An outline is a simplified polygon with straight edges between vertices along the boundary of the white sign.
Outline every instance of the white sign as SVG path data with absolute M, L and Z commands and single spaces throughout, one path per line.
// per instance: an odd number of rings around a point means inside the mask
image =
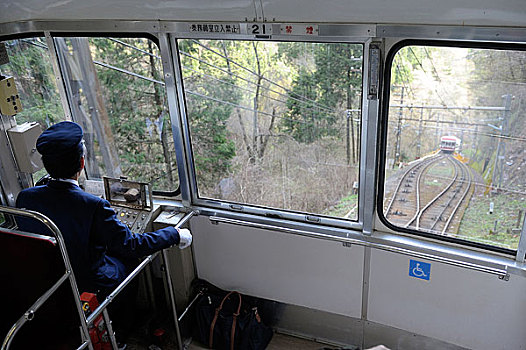
M 240 24 L 211 23 L 190 23 L 189 26 L 189 31 L 193 33 L 214 33 L 235 34 L 240 34 Z
M 319 32 L 318 25 L 310 24 L 296 24 L 292 23 L 294 24 L 281 24 L 280 27 L 280 34 L 285 35 L 309 35 L 318 36 Z

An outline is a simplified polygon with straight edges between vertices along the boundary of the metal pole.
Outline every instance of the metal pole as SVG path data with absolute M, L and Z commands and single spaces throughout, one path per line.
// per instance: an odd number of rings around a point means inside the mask
M 526 248 L 526 214 L 525 214 L 521 233 L 516 256 L 516 261 L 521 263 L 525 262 Z
M 417 156 L 419 159 L 421 156 L 421 152 L 422 134 L 423 130 L 422 127 L 423 113 L 424 109 L 422 107 L 420 110 L 419 128 L 418 133 Z
M 23 316 L 19 318 L 11 328 L 7 334 L 2 344 L 1 350 L 7 350 L 10 348 L 12 340 L 20 329 L 27 321 L 31 321 L 33 319 L 36 312 L 62 284 L 69 277 L 70 273 L 67 272 L 47 291 L 25 312 Z
M 146 265 L 155 259 L 159 254 L 159 252 L 157 252 L 148 256 L 126 277 L 124 281 L 119 284 L 106 298 L 90 315 L 87 319 L 88 325 L 93 323 L 95 320 L 113 300 L 131 281 L 134 278 L 143 270 Z
M 104 309 L 103 312 L 103 317 L 106 324 L 107 332 L 108 332 L 110 341 L 113 349 L 118 349 L 118 347 L 114 331 L 113 330 L 112 323 L 109 317 L 107 309 Z
M 74 276 L 71 264 L 65 247 L 65 243 L 61 233 L 57 226 L 48 218 L 42 214 L 35 211 L 26 210 L 15 208 L 0 206 L 0 212 L 8 213 L 9 214 L 28 217 L 41 222 L 53 233 L 57 241 L 66 269 L 66 273 L 68 275 L 74 298 L 73 298 L 79 315 L 81 326 L 83 340 L 89 342 L 88 346 L 90 350 L 93 350 L 89 335 L 88 326 L 84 312 L 83 312 L 77 285 Z
M 168 287 L 170 300 L 171 303 L 174 320 L 176 335 L 178 345 L 177 346 L 179 350 L 182 350 L 182 340 L 179 327 L 176 306 L 175 295 L 173 286 L 173 282 L 171 276 L 171 270 L 168 258 L 168 254 L 166 248 L 162 252 L 164 262 L 165 272 L 167 280 Z
M 156 252 L 147 256 L 124 280 L 106 298 L 90 315 L 87 320 L 88 325 L 92 324 L 95 320 L 108 306 L 123 289 L 152 261 L 160 254 L 160 252 Z M 177 339 L 179 343 L 179 348 L 182 349 L 181 336 L 179 330 L 179 325 L 177 321 L 177 313 L 175 310 L 175 296 L 173 290 L 171 277 L 167 272 L 167 277 L 170 295 L 171 300 L 175 317 L 175 323 Z M 175 228 L 179 228 L 188 222 L 192 216 L 196 215 L 198 211 L 191 211 L 182 218 L 175 226 Z M 168 265 L 165 260 L 166 271 L 168 269 Z M 166 254 L 166 250 L 163 250 L 163 256 Z
M 509 94 L 503 95 L 504 101 L 504 105 L 505 109 L 503 113 L 503 121 L 501 129 L 501 135 L 508 135 L 508 120 L 511 109 L 511 100 L 512 96 Z M 499 170 L 500 168 L 499 177 L 499 188 L 502 187 L 502 181 L 504 169 L 504 160 L 506 152 L 506 144 L 502 142 L 501 146 L 502 156 L 499 157 L 499 164 L 500 162 Z

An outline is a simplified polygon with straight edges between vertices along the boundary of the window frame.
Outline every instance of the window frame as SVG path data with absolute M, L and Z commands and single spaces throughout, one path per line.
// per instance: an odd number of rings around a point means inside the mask
M 271 219 L 289 220 L 303 224 L 311 224 L 358 230 L 362 230 L 364 222 L 362 201 L 365 196 L 365 181 L 364 164 L 366 144 L 367 126 L 365 122 L 367 117 L 364 106 L 367 97 L 364 92 L 368 76 L 365 72 L 367 65 L 366 59 L 369 39 L 362 36 L 325 37 L 320 35 L 315 37 L 301 36 L 288 37 L 281 35 L 274 35 L 268 38 L 263 38 L 247 35 L 232 34 L 228 35 L 209 35 L 190 33 L 175 32 L 170 35 L 170 40 L 176 71 L 176 82 L 178 91 L 179 107 L 179 113 L 182 121 L 185 147 L 188 153 L 186 158 L 189 177 L 189 196 L 192 204 L 207 208 L 224 210 L 240 214 L 248 214 L 260 216 Z M 305 212 L 268 207 L 254 204 L 231 202 L 223 200 L 198 196 L 198 189 L 189 122 L 187 114 L 182 71 L 182 66 L 178 49 L 178 43 L 179 39 L 189 39 L 245 41 L 296 42 L 327 43 L 342 43 L 362 45 L 363 52 L 361 85 L 362 89 L 360 102 L 362 106 L 360 129 L 358 133 L 360 135 L 359 150 L 358 178 L 359 182 L 357 206 L 357 220 L 352 220 Z M 355 26 L 354 30 L 363 31 L 366 26 Z
M 156 45 L 160 53 L 161 51 L 160 38 L 151 33 L 145 32 L 88 32 L 82 31 L 78 32 L 64 31 L 54 31 L 49 33 L 54 45 L 53 49 L 54 49 L 56 53 L 55 40 L 57 38 L 121 38 L 125 39 L 132 38 L 137 38 L 149 40 Z M 152 195 L 169 198 L 173 198 L 181 194 L 181 187 L 180 172 L 177 171 L 178 180 L 177 188 L 171 191 L 156 190 L 152 189 Z M 71 107 L 70 93 L 64 83 L 63 63 L 61 63 L 57 55 L 51 59 L 56 59 L 56 63 L 60 72 L 60 76 L 69 109 L 67 112 L 71 117 Z M 171 137 L 175 142 L 174 129 L 172 126 L 171 133 L 172 133 Z M 87 179 L 90 179 L 85 168 L 84 173 Z M 177 157 L 174 159 L 177 165 L 179 160 Z M 164 71 L 161 71 L 163 77 L 165 76 Z M 173 118 L 171 118 L 171 123 L 173 124 Z M 168 112 L 170 108 L 167 106 Z M 177 146 L 176 142 L 173 146 Z M 163 70 L 164 70 L 164 65 L 162 65 Z M 47 32 L 43 32 L 44 35 Z
M 478 242 L 470 241 L 464 239 L 438 235 L 395 225 L 388 220 L 384 214 L 385 169 L 387 157 L 387 134 L 389 118 L 389 108 L 392 64 L 397 53 L 403 48 L 409 46 L 467 48 L 524 51 L 526 51 L 526 44 L 486 42 L 460 41 L 446 40 L 448 41 L 416 39 L 403 39 L 391 46 L 386 56 L 383 72 L 383 88 L 381 110 L 379 117 L 379 128 L 378 132 L 379 142 L 378 151 L 377 196 L 376 211 L 381 222 L 389 229 L 398 234 L 404 234 L 431 239 L 438 241 L 451 243 L 469 247 L 476 248 L 512 256 L 516 256 L 518 249 L 510 249 L 482 243 Z

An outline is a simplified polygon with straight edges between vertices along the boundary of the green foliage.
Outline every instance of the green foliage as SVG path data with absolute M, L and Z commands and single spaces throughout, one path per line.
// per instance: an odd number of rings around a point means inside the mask
M 283 129 L 292 135 L 297 141 L 310 143 L 322 137 L 338 135 L 341 127 L 338 123 L 346 114 L 345 109 L 357 108 L 360 104 L 359 97 L 361 90 L 361 65 L 362 47 L 358 45 L 337 44 L 282 43 L 278 53 L 287 60 L 296 62 L 294 66 L 299 67 L 293 79 L 292 85 L 287 103 L 288 110 L 282 124 Z
M 227 123 L 234 109 L 234 105 L 238 104 L 241 98 L 240 90 L 236 88 L 235 81 L 231 74 L 232 68 L 225 58 L 221 56 L 225 51 L 232 53 L 233 43 L 221 41 L 202 41 L 201 43 L 211 50 L 206 49 L 196 41 L 190 40 L 180 40 L 178 43 L 183 66 L 187 69 L 183 70 L 187 102 L 187 113 L 190 125 L 195 165 L 198 180 L 205 193 L 221 179 L 227 175 L 233 158 L 236 154 L 236 147 L 227 129 Z M 245 45 L 233 53 L 239 54 L 250 48 Z M 192 58 L 199 56 L 199 60 Z
M 352 194 L 343 198 L 334 206 L 328 209 L 324 214 L 325 215 L 337 217 L 343 217 L 348 214 L 350 210 L 355 209 L 349 216 L 352 220 L 357 216 L 358 194 Z
M 409 86 L 413 81 L 413 73 L 417 70 L 422 69 L 426 54 L 426 49 L 429 54 L 434 48 L 415 46 L 407 46 L 400 49 L 396 54 L 393 61 L 391 69 L 391 86 Z
M 32 38 L 30 39 L 18 39 L 5 42 L 10 60 L 10 63 L 1 67 L 1 72 L 5 75 L 13 76 L 19 93 L 23 109 L 17 116 L 18 122 L 35 121 L 39 123 L 44 130 L 51 124 L 64 120 L 64 114 L 57 89 L 55 83 L 55 77 L 47 50 L 47 46 L 43 38 Z
M 174 149 L 161 139 L 165 133 L 171 134 L 171 128 L 166 106 L 164 89 L 160 84 L 146 79 L 160 80 L 162 70 L 160 61 L 158 48 L 150 41 L 146 39 L 121 39 L 117 41 L 106 38 L 93 38 L 89 40 L 93 60 L 107 64 L 132 73 L 127 74 L 117 70 L 97 65 L 97 75 L 102 89 L 108 115 L 123 173 L 133 179 L 152 182 L 156 189 L 174 190 L 176 186 L 166 174 L 168 167 L 172 173 L 175 166 L 175 158 Z M 168 159 L 162 156 L 168 151 Z M 171 142 L 171 136 L 165 139 Z
M 526 131 L 524 127 L 524 116 L 526 112 L 526 104 L 522 102 L 526 100 L 526 88 L 523 83 L 526 79 L 526 53 L 525 51 L 469 49 L 468 57 L 475 67 L 471 74 L 471 78 L 476 84 L 477 95 L 473 96 L 474 104 L 496 106 L 505 106 L 505 95 L 512 95 L 510 112 L 500 113 L 488 117 L 493 125 L 502 126 L 502 133 L 505 137 L 499 142 L 506 146 L 507 155 L 520 153 L 524 146 L 524 141 L 520 141 L 526 138 Z M 488 137 L 492 135 L 498 136 L 499 132 L 492 130 L 484 137 L 479 137 L 477 141 L 477 148 L 491 151 L 478 153 L 473 160 L 481 164 L 488 163 L 489 167 L 485 168 L 486 174 L 485 178 L 491 179 L 491 175 L 494 171 L 495 159 L 499 141 L 497 137 Z M 507 182 L 500 185 L 505 187 L 510 186 L 526 189 L 524 181 L 526 173 L 517 162 L 510 167 L 505 168 L 508 173 L 504 178 Z M 510 140 L 505 138 L 509 136 Z
M 516 249 L 518 245 L 522 223 L 524 219 L 524 202 L 520 195 L 514 196 L 507 194 L 498 194 L 490 197 L 485 196 L 473 199 L 464 214 L 461 225 L 459 229 L 459 235 L 467 239 L 512 249 Z M 494 202 L 494 210 L 493 214 L 489 214 L 489 208 L 490 202 Z M 520 211 L 523 213 L 522 220 L 518 222 L 519 218 L 518 216 Z

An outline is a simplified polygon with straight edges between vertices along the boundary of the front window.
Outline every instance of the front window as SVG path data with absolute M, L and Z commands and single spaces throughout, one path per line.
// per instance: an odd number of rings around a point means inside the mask
M 526 206 L 526 155 L 524 151 L 526 143 L 526 84 L 526 51 L 413 45 L 403 47 L 395 54 L 392 62 L 386 152 L 383 214 L 392 225 L 433 235 L 463 240 L 506 249 L 517 249 Z
M 58 55 L 71 105 L 73 120 L 83 125 L 88 152 L 86 164 L 87 177 L 96 179 L 104 176 L 117 177 L 124 176 L 130 179 L 151 183 L 154 190 L 173 191 L 178 187 L 174 145 L 171 129 L 171 123 L 167 107 L 159 50 L 155 43 L 150 40 L 141 38 L 68 38 L 55 38 Z
M 178 40 L 192 147 L 199 197 L 356 220 L 357 210 L 362 72 L 362 45 L 352 44 L 298 43 L 210 40 Z

